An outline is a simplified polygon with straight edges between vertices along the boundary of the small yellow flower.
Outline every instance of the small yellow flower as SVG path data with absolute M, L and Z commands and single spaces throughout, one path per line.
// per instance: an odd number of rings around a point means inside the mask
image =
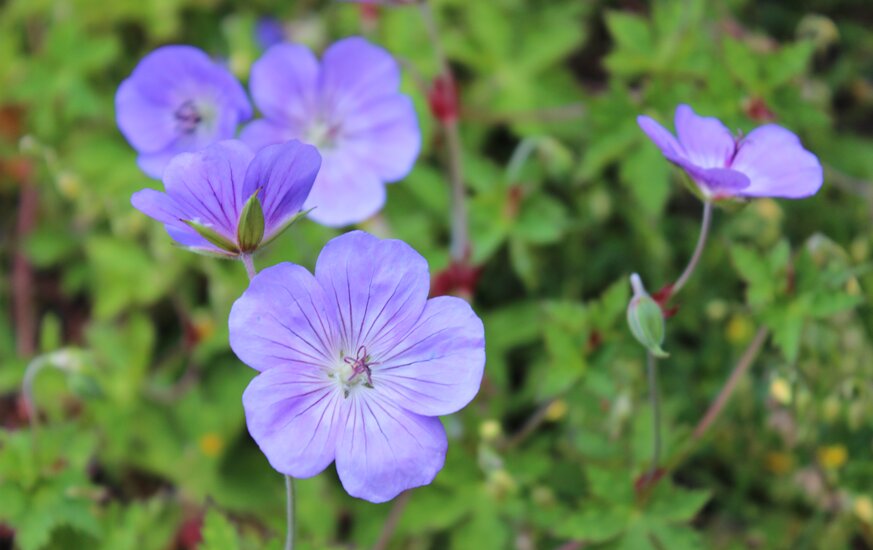
M 854 499 L 853 506 L 853 511 L 860 520 L 868 524 L 873 524 L 873 501 L 870 497 L 864 496 L 859 496 Z
M 502 428 L 500 423 L 493 419 L 489 419 L 482 422 L 479 427 L 479 434 L 481 439 L 485 441 L 494 441 L 502 434 Z
M 214 433 L 208 433 L 201 436 L 198 443 L 201 451 L 207 456 L 212 457 L 218 456 L 224 445 L 223 439 Z
M 726 334 L 726 339 L 733 344 L 740 344 L 746 342 L 751 338 L 754 328 L 748 319 L 738 315 L 732 316 L 727 325 L 725 330 Z
M 557 399 L 548 406 L 545 413 L 545 417 L 547 421 L 555 422 L 563 418 L 568 413 L 568 405 L 563 399 Z
M 822 467 L 832 470 L 837 469 L 844 465 L 848 458 L 848 452 L 844 445 L 830 445 L 821 447 L 817 451 L 817 458 Z
M 779 403 L 782 405 L 788 405 L 792 399 L 792 389 L 788 382 L 783 378 L 779 377 L 775 377 L 771 382 L 769 391 L 771 396 Z
M 767 469 L 773 473 L 778 475 L 785 474 L 791 471 L 794 465 L 794 460 L 792 455 L 782 452 L 769 452 L 766 456 L 766 463 Z

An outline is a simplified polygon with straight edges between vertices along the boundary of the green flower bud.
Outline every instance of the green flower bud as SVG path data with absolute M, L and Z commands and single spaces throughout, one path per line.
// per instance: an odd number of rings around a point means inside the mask
M 258 190 L 246 202 L 241 212 L 237 232 L 237 239 L 241 252 L 251 252 L 258 248 L 263 238 L 265 229 L 265 222 L 263 210 L 260 200 L 258 198 Z
M 635 338 L 651 353 L 656 357 L 663 358 L 669 355 L 661 348 L 665 334 L 665 323 L 663 313 L 660 306 L 646 291 L 638 274 L 634 273 L 630 278 L 634 293 L 627 309 L 627 318 L 630 329 Z

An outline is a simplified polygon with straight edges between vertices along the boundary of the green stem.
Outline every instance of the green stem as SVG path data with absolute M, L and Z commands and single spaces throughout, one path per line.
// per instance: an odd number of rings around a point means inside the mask
M 291 476 L 285 475 L 286 494 L 287 506 L 286 510 L 287 524 L 287 532 L 284 550 L 293 550 L 294 546 L 294 533 L 295 529 L 294 508 L 294 496 L 293 479 Z
M 699 237 L 694 251 L 690 260 L 685 269 L 673 285 L 671 291 L 671 295 L 676 295 L 684 286 L 695 270 L 702 255 L 703 250 L 706 243 L 711 223 L 712 215 L 712 203 L 708 201 L 704 201 L 704 208 L 703 215 Z
M 254 265 L 252 255 L 250 254 L 241 254 L 240 258 L 246 269 L 247 274 L 250 280 L 254 278 L 257 273 L 256 269 Z
M 649 396 L 652 410 L 653 420 L 653 453 L 651 470 L 648 475 L 651 481 L 656 475 L 660 461 L 661 449 L 661 419 L 660 404 L 658 392 L 657 375 L 657 360 L 653 354 L 647 352 L 647 369 L 649 389 Z

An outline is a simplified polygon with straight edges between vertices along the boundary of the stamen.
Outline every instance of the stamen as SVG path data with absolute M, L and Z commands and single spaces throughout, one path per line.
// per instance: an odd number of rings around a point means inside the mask
M 195 106 L 192 101 L 187 101 L 179 107 L 175 113 L 175 117 L 179 131 L 186 134 L 190 134 L 195 132 L 199 124 L 202 122 L 203 118 Z

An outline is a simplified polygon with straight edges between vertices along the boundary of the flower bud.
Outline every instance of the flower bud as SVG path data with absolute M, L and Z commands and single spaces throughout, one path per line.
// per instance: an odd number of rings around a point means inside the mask
M 656 357 L 663 358 L 669 355 L 661 348 L 665 334 L 665 325 L 663 313 L 660 306 L 646 291 L 638 274 L 634 273 L 630 276 L 634 294 L 627 308 L 627 318 L 630 329 L 635 338 L 651 353 Z
M 237 230 L 237 239 L 241 252 L 251 252 L 258 248 L 264 236 L 265 225 L 264 212 L 256 190 L 246 202 L 241 212 Z

